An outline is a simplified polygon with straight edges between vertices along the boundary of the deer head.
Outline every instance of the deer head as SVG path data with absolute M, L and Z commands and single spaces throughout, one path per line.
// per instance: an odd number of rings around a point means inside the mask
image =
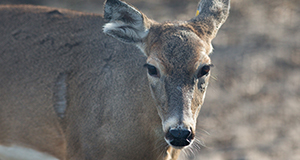
M 210 76 L 211 61 L 209 55 L 212 51 L 211 41 L 215 37 L 217 32 L 228 16 L 229 10 L 229 0 L 202 0 L 199 4 L 197 12 L 197 16 L 187 21 L 182 21 L 158 23 L 150 19 L 140 11 L 124 2 L 117 0 L 107 0 L 105 6 L 105 11 L 104 18 L 108 21 L 103 28 L 103 32 L 123 42 L 134 44 L 141 49 L 147 58 L 144 67 L 147 68 L 149 85 L 153 97 L 156 103 L 158 113 L 162 121 L 162 129 L 165 133 L 164 137 L 167 143 L 175 148 L 182 148 L 192 143 L 195 135 L 196 124 L 196 120 L 204 100 Z

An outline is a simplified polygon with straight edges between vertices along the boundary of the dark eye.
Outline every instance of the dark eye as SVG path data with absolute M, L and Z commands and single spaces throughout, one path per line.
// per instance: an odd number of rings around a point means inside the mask
M 148 70 L 148 74 L 151 76 L 155 77 L 159 77 L 159 73 L 156 67 L 149 64 L 145 64 L 144 67 L 146 67 Z
M 210 70 L 210 67 L 214 65 L 211 64 L 209 65 L 204 65 L 199 71 L 197 75 L 197 78 L 201 78 L 203 76 L 208 74 Z

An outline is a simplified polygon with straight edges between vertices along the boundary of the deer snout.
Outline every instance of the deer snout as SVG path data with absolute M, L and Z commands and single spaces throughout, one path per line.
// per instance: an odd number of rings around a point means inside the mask
M 182 148 L 191 144 L 191 143 L 194 138 L 194 134 L 191 129 L 181 128 L 182 127 L 178 127 L 176 128 L 170 128 L 166 134 L 165 137 L 166 141 L 174 147 L 177 148 Z

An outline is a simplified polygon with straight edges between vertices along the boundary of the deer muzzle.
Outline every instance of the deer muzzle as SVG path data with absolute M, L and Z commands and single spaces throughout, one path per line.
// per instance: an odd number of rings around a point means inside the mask
M 168 141 L 166 142 L 175 148 L 178 149 L 180 149 L 191 144 L 194 138 L 194 134 L 191 128 L 187 128 L 177 127 L 175 128 L 170 128 L 167 132 L 165 136 L 165 140 Z

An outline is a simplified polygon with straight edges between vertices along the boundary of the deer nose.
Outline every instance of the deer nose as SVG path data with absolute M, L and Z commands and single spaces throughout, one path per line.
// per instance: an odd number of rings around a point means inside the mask
M 170 131 L 169 131 L 171 135 L 175 138 L 182 139 L 186 139 L 190 134 L 191 133 L 190 130 L 184 129 L 170 129 Z
M 194 136 L 191 130 L 190 129 L 176 128 L 175 129 L 171 129 L 167 132 L 166 137 L 166 138 L 172 146 L 178 147 L 182 147 L 186 146 L 190 144 L 194 137 Z

